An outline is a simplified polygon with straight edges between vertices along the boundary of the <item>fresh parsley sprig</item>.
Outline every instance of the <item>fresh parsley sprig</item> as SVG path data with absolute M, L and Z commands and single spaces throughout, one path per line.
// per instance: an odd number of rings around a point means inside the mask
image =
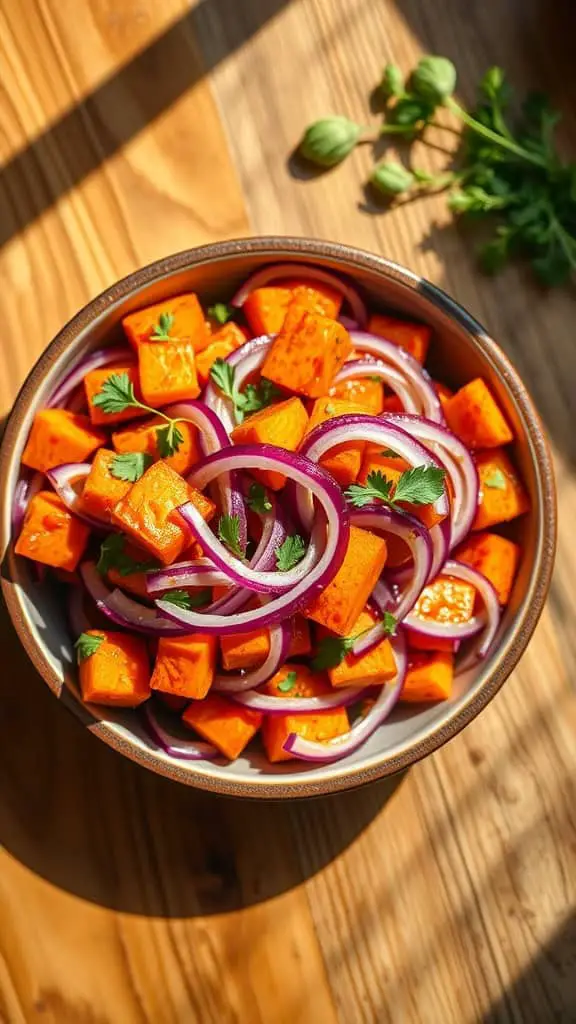
M 162 600 L 172 604 L 179 608 L 186 610 L 191 610 L 206 605 L 211 599 L 211 590 L 204 588 L 189 592 L 185 590 L 176 589 L 169 591 L 163 595 Z
M 177 427 L 177 423 L 186 422 L 184 418 L 173 419 L 160 410 L 151 407 L 137 399 L 132 382 L 126 372 L 111 374 L 104 382 L 100 390 L 92 399 L 93 404 L 103 411 L 105 415 L 112 415 L 123 412 L 128 409 L 140 409 L 165 420 L 167 425 L 156 429 L 156 436 L 159 454 L 163 458 L 170 457 L 177 452 L 184 440 L 183 434 Z
M 282 693 L 289 693 L 296 687 L 297 681 L 297 671 L 289 671 L 283 680 L 280 681 L 277 686 L 278 691 Z
M 102 541 L 99 557 L 96 568 L 101 575 L 106 575 L 110 569 L 114 569 L 122 576 L 145 572 L 159 567 L 159 563 L 152 559 L 138 561 L 127 554 L 125 549 L 126 539 L 121 533 L 111 533 Z
M 234 308 L 222 302 L 218 302 L 207 308 L 208 316 L 220 324 L 223 325 L 233 318 L 235 312 Z
M 155 342 L 178 341 L 179 339 L 171 334 L 175 318 L 173 314 L 169 312 L 162 312 L 159 316 L 158 321 L 150 335 L 150 340 Z
M 104 641 L 105 637 L 101 635 L 94 634 L 90 634 L 83 632 L 74 643 L 78 663 L 81 663 L 96 652 Z
M 306 545 L 302 537 L 298 535 L 288 535 L 280 546 L 275 549 L 275 553 L 276 565 L 279 571 L 286 572 L 295 567 L 303 558 L 306 551 Z
M 117 479 L 128 482 L 136 482 L 153 462 L 152 456 L 146 453 L 138 452 L 128 452 L 118 454 L 112 459 L 109 465 L 109 471 L 112 476 Z
M 323 638 L 318 645 L 316 654 L 311 663 L 312 667 L 318 671 L 327 670 L 337 667 L 353 649 L 355 643 L 367 630 L 353 636 L 347 637 L 327 636 Z M 397 621 L 393 614 L 386 610 L 381 621 L 384 631 L 388 635 L 393 635 L 396 629 Z
M 273 506 L 268 497 L 264 486 L 258 483 L 254 482 L 250 486 L 246 501 L 250 509 L 258 514 L 263 515 L 271 511 Z
M 218 525 L 218 536 L 221 542 L 239 559 L 244 559 L 244 554 L 240 541 L 240 521 L 238 515 L 226 515 L 220 517 Z
M 438 500 L 444 492 L 445 470 L 439 467 L 427 466 L 420 466 L 404 471 L 395 484 L 383 475 L 381 471 L 373 471 L 368 476 L 365 485 L 352 484 L 344 493 L 352 505 L 359 508 L 370 504 L 375 501 L 381 501 L 393 508 L 397 508 L 400 502 L 404 502 L 418 505 L 429 504 Z
M 259 411 L 272 403 L 280 394 L 279 389 L 269 380 L 262 377 L 257 385 L 248 384 L 243 393 L 238 389 L 235 380 L 235 368 L 222 359 L 216 359 L 211 368 L 210 373 L 211 379 L 222 392 L 233 404 L 236 422 L 241 423 L 246 415 Z

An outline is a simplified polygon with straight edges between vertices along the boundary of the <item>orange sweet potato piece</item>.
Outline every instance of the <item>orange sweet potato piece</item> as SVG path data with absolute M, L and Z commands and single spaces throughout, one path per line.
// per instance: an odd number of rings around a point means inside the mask
M 215 512 L 215 506 L 208 498 L 187 484 L 182 478 L 163 462 L 156 462 L 131 487 L 127 495 L 116 506 L 113 513 L 113 522 L 137 543 L 144 547 L 164 564 L 172 563 L 191 542 L 190 532 L 176 508 L 188 501 L 193 501 L 205 520 L 209 520 Z
M 147 404 L 155 408 L 174 402 L 196 398 L 200 392 L 196 369 L 193 343 L 167 342 L 141 342 L 138 347 L 138 369 L 142 393 Z
M 487 385 L 481 378 L 476 378 L 461 388 L 449 399 L 443 403 L 444 413 L 449 427 L 463 442 L 469 449 L 495 448 L 513 441 L 513 434 L 499 406 Z
M 218 639 L 212 635 L 196 633 L 185 636 L 172 638 L 164 637 L 159 638 L 156 660 L 151 680 L 151 688 L 185 698 L 200 700 L 206 696 L 213 682 Z
M 85 550 L 90 532 L 89 527 L 69 511 L 58 495 L 50 491 L 39 491 L 29 502 L 21 532 L 15 546 L 16 553 L 52 567 L 74 572 Z
M 247 669 L 260 665 L 268 656 L 270 648 L 269 633 L 268 629 L 258 629 L 250 632 L 221 636 L 220 641 L 223 668 L 229 670 Z M 293 622 L 293 638 L 288 657 L 303 656 L 310 653 L 311 649 L 310 629 L 306 620 L 301 615 L 295 615 Z M 250 608 L 251 602 L 245 608 Z
M 333 687 L 350 686 L 379 685 L 394 678 L 396 674 L 396 663 L 393 650 L 388 638 L 383 638 L 378 644 L 365 654 L 358 656 L 349 653 L 338 666 L 328 670 L 328 676 Z M 354 636 L 371 628 L 376 623 L 376 617 L 371 611 L 363 610 L 352 628 L 350 635 Z
M 80 685 L 83 699 L 88 702 L 123 707 L 135 707 L 150 697 L 150 674 L 148 652 L 145 639 L 130 634 L 108 630 L 88 630 L 88 636 L 103 637 L 103 641 L 93 653 L 79 663 Z
M 211 342 L 203 351 L 196 356 L 196 370 L 200 384 L 203 388 L 208 382 L 211 368 L 216 359 L 224 359 L 246 342 L 246 337 L 241 328 L 234 323 L 228 323 L 212 335 Z
M 349 722 L 344 708 L 335 708 L 313 713 L 285 714 L 277 714 L 265 716 L 262 728 L 262 738 L 269 760 L 274 763 L 291 759 L 292 755 L 283 749 L 284 743 L 291 734 L 295 733 L 307 739 L 321 742 L 346 734 L 349 730 Z M 330 687 L 324 673 L 314 673 L 305 665 L 291 663 L 286 665 L 261 688 L 268 695 L 286 698 L 318 696 L 330 692 Z M 296 674 L 295 685 L 286 693 L 280 687 L 290 671 Z
M 454 393 L 449 387 L 442 382 L 436 380 L 432 380 L 432 384 L 441 404 L 442 408 L 444 408 L 446 403 L 453 397 Z
M 517 472 L 505 451 L 501 450 L 478 452 L 475 458 L 480 484 L 480 494 L 478 507 L 472 526 L 472 530 L 486 529 L 496 524 L 511 520 L 529 510 L 530 505 L 528 497 Z
M 328 285 L 317 282 L 313 284 L 301 280 L 286 280 L 281 284 L 263 287 L 255 290 L 248 296 L 242 308 L 250 326 L 255 335 L 268 334 L 277 334 L 283 326 L 289 304 L 295 299 L 302 308 L 333 319 L 337 318 L 342 302 L 342 295 Z
M 308 422 L 308 415 L 300 399 L 295 396 L 282 402 L 271 405 L 250 416 L 232 431 L 231 436 L 235 444 L 270 444 L 279 446 L 294 452 L 299 446 L 304 436 Z M 272 471 L 253 470 L 252 475 L 273 490 L 280 490 L 286 482 L 286 477 L 282 474 Z
M 85 462 L 97 448 L 105 443 L 107 435 L 92 426 L 87 416 L 60 409 L 44 409 L 36 414 L 21 460 L 24 465 L 40 472 L 45 472 L 52 468 L 66 463 Z
M 454 558 L 459 561 L 472 567 L 484 575 L 493 585 L 496 591 L 501 605 L 507 604 L 519 561 L 520 549 L 516 543 L 495 533 L 485 532 L 479 532 L 471 535 L 461 543 L 454 553 Z
M 384 396 L 383 403 L 383 407 L 382 411 L 384 414 L 391 413 L 401 413 L 405 412 L 402 400 L 395 394 L 390 394 Z
M 360 469 L 365 447 L 365 442 L 348 442 L 333 449 L 331 453 L 320 460 L 320 465 L 335 478 L 342 488 L 347 487 L 356 480 Z M 318 398 L 314 403 L 306 432 L 307 436 L 318 426 L 328 420 L 345 414 L 367 412 L 371 415 L 371 410 L 360 404 L 337 398 Z
M 453 625 L 468 622 L 473 615 L 476 596 L 476 588 L 464 581 L 448 575 L 439 575 L 424 587 L 411 613 L 424 621 L 449 624 Z
M 168 333 L 170 337 L 182 343 L 191 345 L 195 352 L 199 352 L 210 343 L 210 334 L 203 312 L 197 297 L 194 293 L 189 293 L 167 299 L 125 317 L 122 322 L 126 334 L 131 344 L 137 349 L 140 343 L 148 341 L 157 328 L 161 315 L 173 317 Z
M 425 653 L 411 652 L 405 681 L 399 699 L 403 702 L 430 702 L 449 699 L 452 691 L 453 673 L 453 656 L 450 652 L 437 651 L 433 653 Z
M 140 424 L 112 433 L 112 442 L 117 453 L 138 452 L 143 452 L 151 455 L 155 460 L 159 458 L 157 438 L 157 430 L 167 424 L 159 417 L 155 417 Z M 178 422 L 178 430 L 184 439 L 176 452 L 162 461 L 183 476 L 187 476 L 202 456 L 197 428 L 193 424 L 185 422 Z
M 233 702 L 217 694 L 211 694 L 201 701 L 192 701 L 182 716 L 183 722 L 195 730 L 205 739 L 211 743 L 227 758 L 232 760 L 239 756 L 242 751 L 257 732 L 262 722 L 262 714 Z
M 364 607 L 386 563 L 387 546 L 384 539 L 366 530 L 351 525 L 349 543 L 345 558 L 337 574 L 321 594 L 315 597 L 304 613 L 309 618 L 340 636 L 348 636 Z
M 84 378 L 84 387 L 90 420 L 95 425 L 105 426 L 128 420 L 132 420 L 147 415 L 143 409 L 128 408 L 121 412 L 111 413 L 105 413 L 99 405 L 93 403 L 94 398 L 101 390 L 106 381 L 113 375 L 125 374 L 133 386 L 136 399 L 142 402 L 138 369 L 134 362 L 98 368 L 87 373 Z
M 329 393 L 331 397 L 338 398 L 361 407 L 355 411 L 365 411 L 375 415 L 382 414 L 384 407 L 384 386 L 379 380 L 373 380 L 368 377 L 345 380 L 333 386 Z
M 128 492 L 131 486 L 130 482 L 118 479 L 111 474 L 110 465 L 116 456 L 116 452 L 101 447 L 95 454 L 90 471 L 85 481 L 81 496 L 81 506 L 85 512 L 105 522 L 110 522 L 114 507 Z
M 288 390 L 313 398 L 325 395 L 331 386 L 335 375 L 353 349 L 348 332 L 342 325 L 324 316 L 304 310 L 293 302 L 289 307 L 283 326 L 269 349 L 262 368 L 262 375 Z
M 407 351 L 421 364 L 425 363 L 431 336 L 431 328 L 427 325 L 405 321 L 389 316 L 381 314 L 374 314 L 369 318 L 368 331 L 384 338 Z

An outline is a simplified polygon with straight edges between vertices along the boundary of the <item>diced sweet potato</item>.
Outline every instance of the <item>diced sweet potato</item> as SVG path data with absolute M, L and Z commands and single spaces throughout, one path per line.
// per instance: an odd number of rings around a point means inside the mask
M 424 587 L 412 611 L 413 615 L 424 621 L 454 625 L 468 622 L 473 615 L 476 596 L 476 589 L 470 584 L 460 579 L 446 575 L 439 575 Z
M 384 388 L 381 380 L 374 380 L 368 377 L 363 377 L 344 381 L 333 386 L 330 390 L 330 396 L 352 403 L 360 407 L 359 411 L 365 411 L 375 415 L 382 414 L 384 407 Z
M 259 629 L 250 632 L 221 636 L 220 641 L 223 668 L 229 671 L 252 668 L 263 663 L 269 653 L 270 648 L 269 633 L 268 629 Z M 310 653 L 311 649 L 310 629 L 307 621 L 301 615 L 296 615 L 293 620 L 293 638 L 288 657 L 304 656 Z M 245 608 L 250 608 L 251 602 Z
M 339 445 L 326 456 L 320 460 L 320 465 L 335 478 L 342 488 L 346 488 L 356 480 L 360 469 L 364 452 L 365 442 L 355 441 Z M 306 435 L 310 434 L 316 427 L 326 421 L 345 414 L 365 412 L 371 414 L 371 410 L 365 406 L 345 400 L 330 397 L 317 399 L 314 403 L 306 432 Z
M 159 458 L 157 435 L 158 429 L 166 426 L 166 422 L 159 417 L 155 417 L 142 423 L 112 434 L 112 442 L 117 453 L 138 452 L 143 452 L 151 455 L 155 460 Z M 163 460 L 169 466 L 182 476 L 187 476 L 202 456 L 199 440 L 199 432 L 193 424 L 182 421 L 178 423 L 178 430 L 184 439 L 176 452 Z
M 182 717 L 183 722 L 195 730 L 205 739 L 211 743 L 227 758 L 232 760 L 239 756 L 242 751 L 257 732 L 262 722 L 262 714 L 231 701 L 217 694 L 211 694 L 204 699 L 193 701 L 185 711 Z
M 485 532 L 471 534 L 454 552 L 454 559 L 468 565 L 480 572 L 492 583 L 497 593 L 500 604 L 505 605 L 508 601 L 518 565 L 520 554 L 520 548 L 516 543 L 495 533 Z
M 405 321 L 390 316 L 379 314 L 374 314 L 369 318 L 368 331 L 382 337 L 407 351 L 421 364 L 425 363 L 431 336 L 431 328 L 427 325 Z
M 197 633 L 185 636 L 172 638 L 162 637 L 159 640 L 157 656 L 151 680 L 151 688 L 178 696 L 201 701 L 206 696 L 213 682 L 218 639 L 212 635 Z
M 131 487 L 127 495 L 116 506 L 113 513 L 113 522 L 138 544 L 144 547 L 164 564 L 172 563 L 191 542 L 191 533 L 176 508 L 188 501 L 193 501 L 205 520 L 209 520 L 215 512 L 215 506 L 207 497 L 188 485 L 182 478 L 163 462 L 156 462 Z
M 383 407 L 382 411 L 384 415 L 388 413 L 403 413 L 405 410 L 402 400 L 395 394 L 389 394 L 384 396 L 383 403 Z
M 340 636 L 348 636 L 363 609 L 385 565 L 387 552 L 386 543 L 384 539 L 366 530 L 351 525 L 349 543 L 345 558 L 337 574 L 321 594 L 315 597 L 304 613 L 309 618 Z
M 58 495 L 50 491 L 41 491 L 32 497 L 28 505 L 22 529 L 15 546 L 15 553 L 52 567 L 74 572 L 85 550 L 90 532 L 89 527 L 69 511 Z
M 296 451 L 304 436 L 308 422 L 308 415 L 300 399 L 293 397 L 284 401 L 267 407 L 249 417 L 232 431 L 231 436 L 235 444 L 270 444 L 279 446 L 291 451 Z M 286 482 L 286 477 L 282 474 L 273 471 L 253 470 L 252 475 L 273 490 L 280 490 Z
M 90 515 L 105 522 L 110 522 L 114 506 L 127 494 L 131 486 L 130 482 L 118 479 L 110 473 L 110 465 L 118 453 L 101 447 L 95 454 L 90 471 L 85 481 L 81 496 L 81 505 L 84 511 Z
M 150 694 L 150 673 L 147 647 L 145 639 L 129 634 L 107 630 L 89 630 L 87 636 L 102 637 L 103 641 L 93 653 L 80 662 L 79 669 L 80 687 L 84 701 L 112 706 L 135 707 L 147 699 Z
M 312 398 L 324 396 L 331 386 L 335 375 L 353 349 L 349 334 L 343 326 L 335 321 L 315 313 L 311 313 L 294 303 L 289 306 L 283 326 L 269 349 L 262 368 L 262 375 L 284 388 Z
M 44 409 L 36 414 L 21 460 L 24 465 L 40 472 L 45 472 L 57 466 L 67 463 L 85 462 L 95 450 L 105 443 L 106 439 L 105 433 L 93 427 L 88 417 L 61 409 Z
M 170 298 L 129 315 L 123 319 L 122 323 L 128 339 L 133 346 L 137 348 L 139 344 L 150 340 L 152 334 L 157 333 L 161 324 L 160 317 L 168 318 L 168 322 L 164 319 L 162 323 L 169 326 L 168 335 L 175 340 L 192 346 L 195 352 L 199 352 L 210 343 L 210 333 L 205 321 L 205 317 L 197 297 L 193 292 Z
M 444 408 L 446 403 L 453 397 L 454 393 L 447 385 L 440 381 L 432 380 L 432 384 L 441 404 L 442 408 Z
M 342 302 L 342 295 L 328 285 L 317 282 L 313 285 L 307 282 L 295 279 L 286 281 L 281 284 L 255 289 L 244 302 L 243 311 L 255 335 L 268 334 L 277 334 L 283 326 L 289 304 L 295 299 L 302 308 L 333 319 L 337 318 Z
M 200 353 L 196 357 L 196 369 L 199 382 L 203 388 L 208 382 L 211 368 L 216 359 L 224 359 L 246 342 L 246 336 L 241 328 L 236 324 L 231 322 L 226 324 L 218 331 L 213 334 L 209 345 Z
M 346 656 L 340 664 L 333 668 L 328 670 L 328 676 L 333 687 L 351 686 L 363 686 L 380 685 L 396 677 L 396 663 L 393 649 L 388 638 L 383 638 L 379 643 L 366 653 L 358 656 L 351 653 Z M 351 635 L 355 636 L 373 627 L 378 618 L 371 611 L 363 610 L 351 630 Z
M 107 413 L 98 405 L 94 403 L 94 397 L 99 394 L 107 380 L 113 375 L 125 374 L 133 386 L 136 399 L 142 402 L 138 369 L 136 363 L 133 362 L 98 368 L 88 372 L 84 378 L 84 387 L 89 415 L 92 424 L 103 426 L 112 425 L 124 421 L 142 417 L 147 413 L 143 410 L 130 407 L 121 412 Z
M 321 742 L 346 734 L 349 730 L 348 719 L 344 708 L 335 708 L 314 713 L 284 714 L 277 714 L 266 716 L 262 726 L 262 738 L 269 760 L 274 763 L 291 759 L 292 755 L 282 747 L 289 736 L 294 733 L 307 739 Z M 329 692 L 331 688 L 324 673 L 314 673 L 305 665 L 292 663 L 286 665 L 263 686 L 263 692 L 271 696 L 286 698 L 320 696 Z M 289 673 L 295 673 L 296 678 L 292 687 L 287 691 L 281 687 Z
M 429 654 L 413 652 L 409 654 L 409 660 L 408 669 L 399 699 L 403 702 L 430 702 L 449 699 L 452 691 L 453 675 L 453 655 L 448 652 L 437 651 Z
M 200 392 L 196 370 L 193 344 L 172 341 L 156 342 L 140 342 L 138 350 L 139 378 L 145 402 L 154 408 L 163 406 L 173 402 L 196 398 Z
M 495 448 L 513 441 L 513 433 L 489 388 L 481 378 L 476 378 L 460 389 L 443 404 L 444 412 L 449 428 L 471 449 Z
M 480 483 L 480 491 L 478 508 L 472 526 L 472 530 L 480 530 L 513 519 L 529 510 L 530 503 L 520 478 L 506 452 L 502 450 L 478 452 L 475 459 Z

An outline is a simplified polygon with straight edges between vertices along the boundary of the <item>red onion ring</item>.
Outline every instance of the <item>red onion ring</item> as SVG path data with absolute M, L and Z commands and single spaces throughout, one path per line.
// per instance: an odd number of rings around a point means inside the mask
M 30 475 L 21 477 L 17 482 L 14 491 L 12 510 L 12 532 L 15 538 L 20 533 L 23 523 L 28 505 L 30 501 L 42 488 L 44 479 L 44 475 L 39 472 L 34 472 Z
M 90 463 L 67 463 L 47 471 L 46 476 L 63 502 L 70 511 L 93 528 L 100 531 L 111 528 L 110 525 L 86 513 L 81 506 L 80 496 L 72 485 L 72 480 L 86 480 L 91 468 Z
M 157 570 L 151 570 L 146 573 L 145 581 L 148 593 L 151 595 L 177 588 L 186 587 L 201 587 L 224 586 L 229 585 L 229 578 L 223 573 L 217 570 L 209 559 L 205 558 L 175 563 Z
M 210 744 L 199 740 L 185 740 L 166 731 L 159 721 L 154 710 L 148 701 L 143 708 L 146 729 L 154 741 L 164 752 L 173 757 L 180 759 L 195 760 L 212 759 L 218 756 L 218 750 Z
M 95 369 L 114 363 L 135 363 L 135 357 L 133 351 L 127 346 L 115 346 L 107 349 L 99 350 L 91 353 L 81 360 L 63 379 L 52 394 L 47 404 L 50 408 L 62 407 L 66 402 L 70 394 L 83 380 L 87 373 Z
M 289 714 L 312 713 L 325 710 L 349 706 L 360 700 L 371 689 L 364 686 L 337 689 L 330 693 L 317 696 L 301 698 L 283 698 L 264 694 L 255 690 L 229 694 L 234 701 L 252 709 L 267 714 Z
M 351 331 L 350 336 L 355 348 L 361 352 L 366 352 L 392 365 L 412 384 L 413 396 L 420 401 L 420 414 L 435 422 L 444 423 L 444 417 L 441 404 L 426 372 L 417 361 L 403 348 L 379 336 L 363 331 Z
M 401 372 L 388 364 L 377 363 L 364 360 L 351 360 L 342 367 L 334 379 L 334 384 L 338 384 L 350 379 L 358 377 L 372 376 L 376 375 L 382 378 L 382 382 L 389 386 L 396 394 L 402 403 L 407 413 L 417 413 L 420 406 Z
M 362 326 L 366 325 L 368 318 L 366 306 L 356 289 L 336 275 L 318 268 L 299 263 L 281 263 L 265 267 L 251 275 L 231 299 L 231 305 L 237 308 L 241 308 L 249 294 L 254 290 L 273 282 L 288 278 L 307 280 L 316 280 L 328 284 L 341 293 L 348 303 L 352 317 Z
M 366 716 L 354 725 L 344 737 L 337 737 L 326 742 L 319 742 L 307 740 L 296 734 L 290 734 L 284 744 L 284 749 L 302 760 L 317 762 L 340 759 L 352 753 L 367 740 L 389 715 L 397 701 L 404 683 L 407 667 L 407 656 L 405 639 L 401 632 L 391 640 L 396 660 L 397 672 L 395 679 L 383 685 L 378 697 Z
M 216 675 L 213 684 L 213 690 L 230 693 L 233 697 L 245 691 L 250 691 L 265 682 L 275 674 L 285 662 L 288 656 L 292 641 L 292 629 L 289 621 L 280 623 L 270 628 L 269 640 L 270 640 L 269 652 L 262 665 L 248 672 L 234 675 L 221 673 Z
M 336 574 L 344 559 L 349 539 L 349 511 L 339 487 L 326 472 L 301 455 L 268 445 L 245 445 L 211 455 L 195 470 L 192 478 L 195 486 L 202 491 L 220 473 L 231 469 L 252 468 L 283 472 L 303 487 L 309 488 L 325 510 L 328 525 L 326 547 L 321 557 L 307 576 L 294 586 L 292 590 L 275 598 L 263 608 L 237 613 L 232 620 L 220 614 L 204 614 L 184 609 L 176 609 L 168 603 L 157 600 L 157 606 L 166 617 L 192 630 L 228 635 L 244 632 L 262 626 L 270 626 L 289 617 L 308 603 L 318 593 L 322 592 Z
M 448 575 L 461 579 L 475 587 L 485 606 L 486 618 L 486 624 L 476 643 L 466 651 L 462 659 L 457 663 L 457 674 L 474 666 L 477 662 L 485 657 L 496 635 L 500 623 L 501 611 L 497 594 L 493 586 L 485 576 L 469 566 L 454 560 L 448 560 L 445 565 L 443 571 Z
M 101 612 L 112 621 L 123 628 L 154 636 L 182 636 L 187 630 L 176 625 L 173 621 L 162 618 L 154 608 L 149 608 L 130 598 L 117 589 L 111 591 L 103 581 L 94 562 L 86 561 L 80 567 L 79 572 L 88 592 Z

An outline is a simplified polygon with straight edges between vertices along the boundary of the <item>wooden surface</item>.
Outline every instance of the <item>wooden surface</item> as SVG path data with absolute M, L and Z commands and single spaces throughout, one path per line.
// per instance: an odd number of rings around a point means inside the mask
M 574 391 L 576 383 L 575 294 L 539 292 L 515 267 L 490 283 L 477 275 L 468 238 L 449 223 L 441 197 L 413 203 L 386 214 L 370 209 L 359 185 L 371 162 L 366 146 L 333 173 L 308 181 L 295 174 L 288 156 L 306 122 L 331 110 L 366 119 L 366 95 L 389 57 L 407 69 L 421 51 L 446 53 L 457 61 L 464 101 L 487 64 L 502 63 L 517 83 L 547 89 L 564 111 L 563 144 L 576 151 L 576 83 L 572 57 L 576 15 L 571 0 L 502 0 L 498 5 L 462 0 L 202 0 L 194 6 L 180 0 L 1 0 L 0 195 L 1 270 L 0 415 L 4 417 L 30 365 L 63 321 L 115 278 L 166 253 L 213 239 L 252 233 L 291 232 L 348 241 L 399 260 L 444 286 L 484 322 L 513 359 L 533 391 L 548 428 L 556 457 L 561 515 L 558 566 L 547 609 L 523 663 L 485 713 L 449 745 L 398 780 L 325 800 L 287 805 L 250 805 L 195 793 L 147 773 L 105 748 L 60 708 L 27 662 L 3 616 L 0 711 L 0 1019 L 9 1023 L 300 1024 L 576 1022 L 576 718 L 574 705 L 576 580 Z

